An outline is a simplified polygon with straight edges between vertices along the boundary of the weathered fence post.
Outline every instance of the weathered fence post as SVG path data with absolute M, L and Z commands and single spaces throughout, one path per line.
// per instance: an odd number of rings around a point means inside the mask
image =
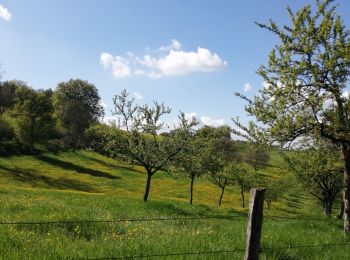
M 263 217 L 263 213 L 264 197 L 265 189 L 254 188 L 250 190 L 249 212 L 247 230 L 247 239 L 246 250 L 244 260 L 255 260 L 259 259 L 260 243 L 261 232 Z

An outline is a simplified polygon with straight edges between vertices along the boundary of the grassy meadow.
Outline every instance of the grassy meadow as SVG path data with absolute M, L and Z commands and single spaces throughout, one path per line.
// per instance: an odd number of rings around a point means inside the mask
M 188 200 L 189 180 L 166 173 L 158 173 L 153 177 L 149 200 L 146 204 L 142 200 L 146 176 L 140 167 L 130 168 L 115 161 L 89 151 L 77 151 L 54 154 L 46 153 L 35 156 L 0 157 L 0 222 L 29 222 L 78 221 L 73 223 L 33 225 L 16 224 L 12 225 L 0 225 L 0 259 L 56 259 L 69 258 L 94 259 L 148 255 L 175 254 L 167 256 L 149 258 L 164 259 L 242 259 L 244 254 L 247 210 L 241 208 L 239 189 L 235 187 L 227 188 L 221 208 L 217 206 L 220 193 L 220 189 L 204 179 L 195 180 L 194 205 L 190 206 Z M 271 178 L 288 178 L 290 186 L 283 198 L 273 203 L 270 209 L 265 208 L 262 238 L 262 248 L 261 259 L 343 259 L 350 258 L 350 246 L 342 245 L 349 241 L 343 237 L 342 222 L 334 218 L 327 219 L 306 192 L 298 186 L 290 175 L 281 169 L 281 159 L 277 152 L 272 152 L 268 167 L 260 172 Z M 134 221 L 86 223 L 78 222 L 82 220 L 105 220 L 159 218 L 209 218 L 214 216 L 223 216 L 229 219 L 183 219 L 160 221 Z M 179 253 L 195 253 L 208 252 L 207 254 L 175 255 Z M 309 247 L 308 246 L 332 244 L 332 246 Z M 305 220 L 305 218 L 316 218 L 321 220 Z M 283 216 L 286 218 L 276 218 L 272 216 Z M 214 253 L 208 251 L 227 251 Z M 246 193 L 246 202 L 250 199 Z

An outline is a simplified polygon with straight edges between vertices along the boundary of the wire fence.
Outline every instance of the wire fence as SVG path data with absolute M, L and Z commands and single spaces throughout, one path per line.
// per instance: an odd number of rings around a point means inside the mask
M 248 216 L 246 213 L 241 215 L 227 216 L 219 216 L 185 217 L 181 217 L 159 218 L 126 218 L 106 220 L 72 220 L 52 221 L 22 222 L 23 221 L 8 222 L 4 221 L 0 222 L 0 225 L 52 225 L 59 224 L 94 223 L 107 223 L 130 222 L 143 222 L 166 221 L 175 221 L 206 220 L 210 220 L 214 219 L 221 220 L 233 220 L 241 218 L 247 218 Z M 277 219 L 288 220 L 317 221 L 330 221 L 330 218 L 304 218 L 296 217 L 280 216 L 276 216 L 270 215 L 272 216 L 264 216 L 264 219 Z M 340 219 L 331 219 L 333 220 L 340 221 Z
M 236 249 L 224 250 L 208 251 L 188 252 L 176 253 L 154 254 L 144 254 L 128 256 L 107 257 L 103 258 L 88 258 L 88 260 L 92 260 L 123 259 L 135 259 L 164 257 L 187 256 L 213 255 L 218 254 L 225 254 L 230 253 L 245 252 L 245 249 L 244 249 L 234 248 Z M 260 251 L 273 250 L 296 249 L 299 248 L 316 248 L 344 246 L 350 246 L 350 243 L 336 243 L 335 244 L 331 244 L 309 245 L 299 245 L 280 247 L 262 247 Z
M 90 223 L 104 223 L 137 222 L 143 222 L 166 221 L 177 221 L 184 220 L 182 221 L 191 220 L 209 220 L 214 219 L 229 220 L 233 220 L 239 218 L 245 218 L 248 216 L 240 215 L 238 216 L 218 216 L 196 217 L 182 217 L 160 218 L 133 218 L 127 219 L 127 218 L 111 220 L 82 220 L 56 221 L 28 222 L 0 222 L 0 225 L 50 225 L 61 224 Z
M 175 253 L 155 254 L 144 254 L 129 256 L 108 257 L 106 258 L 88 258 L 88 260 L 94 260 L 113 259 L 138 259 L 147 258 L 166 257 L 184 256 L 188 256 L 211 255 L 227 253 L 243 252 L 246 250 L 242 249 L 233 249 L 231 250 L 227 250 L 207 251 L 189 252 Z
M 96 223 L 110 223 L 143 222 L 170 221 L 182 221 L 205 220 L 230 220 L 243 219 L 247 218 L 247 214 L 239 214 L 241 215 L 227 216 L 220 216 L 182 217 L 158 218 L 124 218 L 112 220 L 73 220 L 51 221 L 28 221 L 8 222 L 4 221 L 0 222 L 0 226 L 19 225 L 58 225 L 73 224 Z M 116 256 L 100 258 L 87 258 L 91 260 L 106 259 L 140 259 L 169 257 L 186 256 L 214 255 L 223 254 L 243 253 L 246 249 L 238 248 L 231 248 L 226 250 L 199 251 L 191 252 L 173 252 L 158 254 L 143 254 L 124 256 Z M 350 246 L 350 243 L 332 243 L 328 244 L 306 245 L 290 245 L 282 247 L 262 247 L 261 251 L 272 251 L 308 248 L 325 248 L 341 246 Z M 265 216 L 264 219 L 270 219 L 291 220 L 295 221 L 299 220 L 304 221 L 329 221 L 329 218 L 307 218 L 283 216 L 272 216 Z

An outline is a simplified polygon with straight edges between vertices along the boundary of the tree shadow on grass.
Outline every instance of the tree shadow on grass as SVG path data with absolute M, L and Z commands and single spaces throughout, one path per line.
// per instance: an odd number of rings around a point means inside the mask
M 292 210 L 289 208 L 276 207 L 276 212 L 277 212 L 279 213 L 274 213 L 278 216 L 293 215 L 298 214 L 296 213 L 299 213 L 294 210 Z
M 297 195 L 288 194 L 285 198 L 285 203 L 289 208 L 293 208 L 302 209 L 306 204 L 307 198 L 305 196 Z
M 36 158 L 42 161 L 50 164 L 67 170 L 71 170 L 75 171 L 79 173 L 86 174 L 96 177 L 102 177 L 110 179 L 120 179 L 120 177 L 114 176 L 108 173 L 101 171 L 93 169 L 88 168 L 74 164 L 70 162 L 64 161 L 58 159 L 43 155 L 38 155 L 40 156 L 36 156 Z
M 286 204 L 287 207 L 292 208 L 301 209 L 303 208 L 300 202 L 289 201 L 287 200 L 285 204 Z
M 192 217 L 200 215 L 201 216 L 205 215 L 209 215 L 213 211 L 209 207 L 197 208 L 197 212 L 189 209 L 187 210 L 177 206 L 172 203 L 163 202 L 161 201 L 149 201 L 146 206 L 154 211 L 155 209 L 158 213 L 162 214 L 169 215 Z
M 79 156 L 83 157 L 83 158 L 88 160 L 93 161 L 102 165 L 106 167 L 112 168 L 120 170 L 126 170 L 130 172 L 139 173 L 145 174 L 143 173 L 146 173 L 141 170 L 134 169 L 126 166 L 116 165 L 113 163 L 110 164 L 103 160 L 88 156 L 83 154 L 79 154 Z
M 40 174 L 40 172 L 34 169 L 17 167 L 13 168 L 10 168 L 0 165 L 0 169 L 4 170 L 9 176 L 18 181 L 31 184 L 31 185 L 36 186 L 52 187 L 53 188 L 65 190 L 74 190 L 88 192 L 99 192 L 95 188 L 85 183 L 75 180 L 63 178 L 56 179 L 46 176 Z

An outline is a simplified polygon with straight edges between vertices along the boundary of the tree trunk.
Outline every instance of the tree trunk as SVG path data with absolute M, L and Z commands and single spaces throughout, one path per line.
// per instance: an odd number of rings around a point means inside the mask
M 332 208 L 332 204 L 333 204 L 330 200 L 326 200 L 324 204 L 324 211 L 325 215 L 328 215 L 326 216 L 331 217 Z
M 147 178 L 146 187 L 143 200 L 145 201 L 143 202 L 147 202 L 150 189 L 152 174 L 153 173 L 148 172 L 147 174 Z
M 192 206 L 193 198 L 193 186 L 195 177 L 193 174 L 191 177 L 190 192 L 190 203 Z
M 344 170 L 344 177 L 343 181 L 344 187 L 343 193 L 344 209 L 344 231 L 345 235 L 349 235 L 350 231 L 350 203 L 349 205 L 350 196 L 350 150 L 348 145 L 343 145 L 343 153 L 345 165 Z
M 219 201 L 219 205 L 220 207 L 222 203 L 222 199 L 224 194 L 225 186 L 227 185 L 222 185 L 224 186 L 220 188 L 222 188 L 220 197 Z
M 337 218 L 340 219 L 342 219 L 344 214 L 344 202 L 342 199 L 339 211 Z
M 34 152 L 34 121 L 36 120 L 32 119 L 31 121 L 30 132 L 30 141 L 29 139 L 30 153 L 33 154 Z
M 245 200 L 244 195 L 244 191 L 241 187 L 241 191 L 242 203 L 242 208 L 246 207 L 245 206 Z
M 269 209 L 272 201 L 268 199 L 266 200 L 268 208 Z

